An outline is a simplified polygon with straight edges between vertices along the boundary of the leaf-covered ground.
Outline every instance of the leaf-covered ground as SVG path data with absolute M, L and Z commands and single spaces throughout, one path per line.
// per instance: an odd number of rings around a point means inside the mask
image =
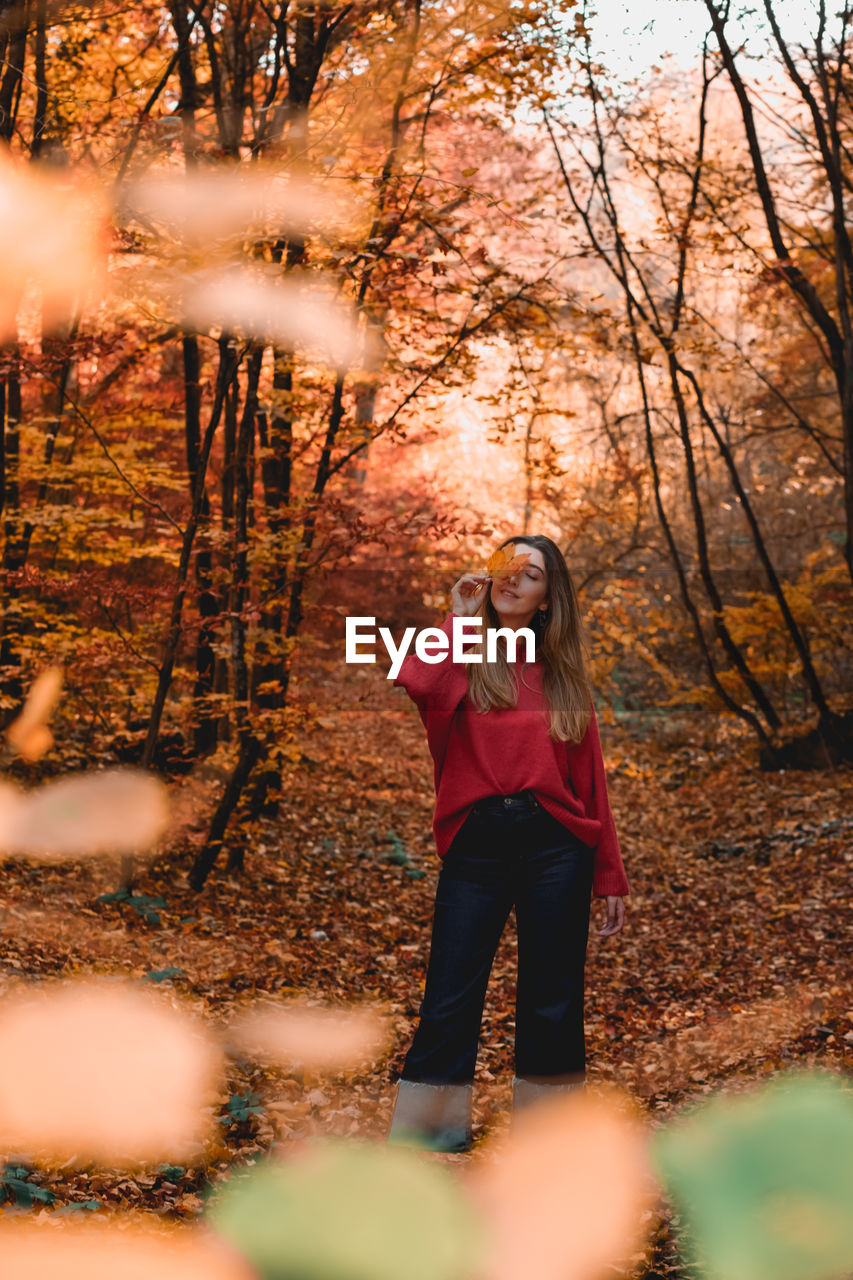
M 324 1005 L 379 1000 L 390 1014 L 394 1037 L 389 1054 L 368 1071 L 322 1079 L 232 1059 L 219 1113 L 221 1136 L 200 1168 L 156 1167 L 141 1175 L 28 1167 L 26 1152 L 7 1153 L 7 1175 L 54 1194 L 51 1204 L 27 1211 L 46 1215 L 75 1202 L 146 1210 L 171 1218 L 193 1218 L 202 1211 L 206 1194 L 233 1164 L 307 1132 L 382 1138 L 388 1130 L 397 1077 L 415 1025 L 423 984 L 438 863 L 432 841 L 432 769 L 417 713 L 388 690 L 371 706 L 350 706 L 305 746 L 304 758 L 289 778 L 287 803 L 248 849 L 241 879 L 217 869 L 199 895 L 186 886 L 192 850 L 187 844 L 140 871 L 134 892 L 163 902 L 147 903 L 148 918 L 126 902 L 95 900 L 117 886 L 116 866 L 6 861 L 0 894 L 3 987 L 22 977 L 107 973 L 161 983 L 216 1026 L 252 995 L 309 996 Z M 689 1099 L 727 1084 L 741 1086 L 793 1065 L 849 1069 L 853 1055 L 853 956 L 850 907 L 853 858 L 853 772 L 761 774 L 745 748 L 656 743 L 619 727 L 602 726 L 612 801 L 632 889 L 624 933 L 604 943 L 596 937 L 603 906 L 595 902 L 587 971 L 588 1079 L 617 1083 L 636 1097 L 657 1123 Z M 475 1149 L 470 1156 L 435 1157 L 452 1165 L 477 1158 L 477 1140 L 508 1125 L 511 1094 L 515 956 L 514 920 L 511 916 L 495 961 L 486 1004 L 475 1088 Z M 645 1271 L 670 1272 L 678 1265 L 665 1223 L 638 1264 Z

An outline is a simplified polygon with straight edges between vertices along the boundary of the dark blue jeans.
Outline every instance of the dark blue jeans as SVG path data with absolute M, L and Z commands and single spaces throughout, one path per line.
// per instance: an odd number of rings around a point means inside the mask
M 509 796 L 488 797 L 475 805 L 444 857 L 437 887 L 427 975 L 419 1022 L 400 1079 L 436 1084 L 469 1083 L 474 1076 L 486 989 L 493 962 L 511 907 L 515 907 L 518 944 L 518 969 L 514 1052 L 516 1077 L 545 1084 L 584 1080 L 585 1064 L 583 1013 L 584 971 L 588 934 L 594 852 L 538 804 L 531 790 Z

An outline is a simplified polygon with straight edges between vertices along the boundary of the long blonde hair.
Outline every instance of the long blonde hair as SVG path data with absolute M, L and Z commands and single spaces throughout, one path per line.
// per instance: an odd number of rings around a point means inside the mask
M 587 669 L 587 642 L 575 587 L 562 553 L 551 539 L 543 535 L 516 535 L 505 540 L 501 547 L 514 543 L 525 544 L 542 552 L 545 565 L 549 604 L 546 612 L 538 610 L 531 623 L 536 637 L 536 654 L 543 662 L 542 685 L 549 716 L 549 733 L 552 738 L 579 743 L 586 733 L 591 717 L 591 684 Z M 506 654 L 505 644 L 496 645 L 495 662 L 484 662 L 468 664 L 469 689 L 472 702 L 479 712 L 517 706 L 518 686 Z M 482 632 L 484 639 L 489 629 L 502 626 L 489 590 L 477 612 L 483 620 Z

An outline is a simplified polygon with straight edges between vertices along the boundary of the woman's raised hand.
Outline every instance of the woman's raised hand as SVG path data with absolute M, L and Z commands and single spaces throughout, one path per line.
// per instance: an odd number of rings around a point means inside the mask
M 484 597 L 485 584 L 491 581 L 490 576 L 486 574 L 466 574 L 457 581 L 451 590 L 452 612 L 458 616 L 472 616 L 477 613 Z

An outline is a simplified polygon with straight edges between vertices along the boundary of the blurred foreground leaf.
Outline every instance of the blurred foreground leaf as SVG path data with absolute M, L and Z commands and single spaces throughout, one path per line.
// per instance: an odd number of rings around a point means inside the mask
M 30 791 L 22 791 L 5 784 L 0 788 L 0 857 L 21 856 L 45 859 L 87 858 L 120 853 L 132 854 L 150 848 L 167 831 L 169 820 L 168 793 L 163 783 L 151 774 L 140 770 L 117 768 L 65 776 Z
M 213 1132 L 211 1112 L 220 1090 L 222 1054 L 218 1041 L 194 1013 L 155 991 L 112 979 L 89 978 L 24 984 L 0 1001 L 0 1146 L 34 1153 L 39 1160 L 79 1165 L 93 1161 L 122 1168 L 153 1160 L 194 1159 Z
M 629 1097 L 614 1089 L 558 1090 L 518 1109 L 510 1133 L 492 1136 L 481 1146 L 480 1159 L 465 1170 L 466 1184 L 489 1225 L 491 1254 L 484 1275 L 489 1280 L 598 1280 L 623 1267 L 641 1244 L 657 1188 L 648 1165 L 646 1125 Z
M 652 1158 L 686 1222 L 686 1239 L 695 1263 L 714 1280 L 829 1280 L 853 1269 L 853 1091 L 832 1077 L 795 1072 L 744 1096 L 719 1095 L 661 1129 L 652 1140 Z
M 63 671 L 57 667 L 50 667 L 40 673 L 32 685 L 21 713 L 8 727 L 5 732 L 8 743 L 25 761 L 32 762 L 37 760 L 53 745 L 54 739 L 47 723 L 59 698 L 63 681 Z
M 358 1142 L 316 1138 L 286 1162 L 260 1161 L 249 1172 L 235 1176 L 212 1199 L 206 1216 L 211 1226 L 248 1259 L 264 1280 L 392 1280 L 450 1280 L 472 1274 L 484 1240 L 477 1212 L 449 1170 L 427 1163 L 415 1152 Z
M 3 1262 L 3 1275 L 21 1280 L 100 1280 L 149 1280 L 156 1275 L 158 1280 L 256 1280 L 246 1262 L 209 1233 L 192 1227 L 179 1230 L 165 1229 L 160 1222 L 153 1226 L 142 1222 L 138 1216 L 54 1211 L 48 1228 L 40 1221 L 18 1215 L 0 1214 L 0 1256 Z
M 0 341 L 15 340 L 18 332 L 17 313 L 28 284 L 36 283 L 41 293 L 42 319 L 46 331 L 62 325 L 83 297 L 95 302 L 105 290 L 108 244 L 107 205 L 104 192 L 82 173 L 72 175 L 63 165 L 54 169 L 22 163 L 5 148 L 0 163 Z
M 288 1064 L 295 1062 L 310 1070 L 321 1071 L 352 1068 L 374 1059 L 387 1047 L 388 1031 L 377 1006 L 346 1009 L 313 1006 L 300 999 L 287 1001 L 252 1001 L 232 1019 L 227 1032 L 229 1051 L 248 1055 L 255 1060 Z

